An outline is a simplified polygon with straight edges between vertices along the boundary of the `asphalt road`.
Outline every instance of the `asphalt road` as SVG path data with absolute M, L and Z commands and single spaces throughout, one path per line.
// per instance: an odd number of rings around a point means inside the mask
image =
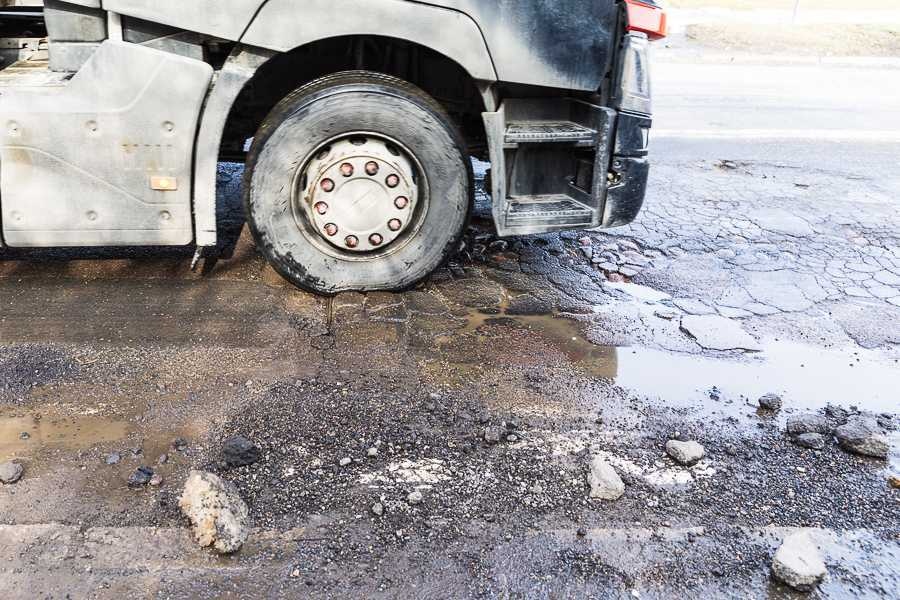
M 18 484 L 0 486 L 0 595 L 4 598 L 141 596 L 167 598 L 246 597 L 797 598 L 770 577 L 771 556 L 787 533 L 806 531 L 821 551 L 830 574 L 814 597 L 900 598 L 900 492 L 888 483 L 900 466 L 896 389 L 900 388 L 900 212 L 896 139 L 900 126 L 897 71 L 796 66 L 727 66 L 662 62 L 657 67 L 653 178 L 645 211 L 634 225 L 618 230 L 497 241 L 485 221 L 485 196 L 464 253 L 420 288 L 403 294 L 346 294 L 325 301 L 287 287 L 262 260 L 244 232 L 233 257 L 203 274 L 188 271 L 189 253 L 103 255 L 15 254 L 0 262 L 0 462 L 13 457 L 26 468 Z M 211 470 L 233 482 L 249 506 L 255 529 L 242 552 L 223 559 L 195 546 L 176 505 L 182 482 L 196 468 Z M 787 419 L 811 412 L 824 417 L 829 432 L 848 419 L 865 418 L 893 445 L 887 460 L 847 453 L 828 434 L 820 451 L 800 447 L 784 432 Z M 615 502 L 589 499 L 585 474 L 592 456 L 606 459 L 625 481 L 625 494 Z M 222 464 L 221 442 L 232 433 L 246 436 L 262 449 L 258 463 L 234 469 Z M 676 464 L 663 450 L 671 438 L 698 440 L 707 456 L 692 468 Z M 223 217 L 236 223 L 238 170 L 221 169 Z M 125 481 L 142 464 L 163 475 L 162 485 L 131 489 Z M 782 411 L 760 411 L 756 398 L 769 392 L 783 395 Z M 407 502 L 413 490 L 422 492 L 421 504 Z
M 806 61 L 780 64 L 728 63 L 723 62 L 685 63 L 675 54 L 662 49 L 654 66 L 654 158 L 658 162 L 719 158 L 786 164 L 810 169 L 839 172 L 853 177 L 874 178 L 900 186 L 900 158 L 896 151 L 900 141 L 900 65 L 881 67 L 878 62 L 851 61 L 834 65 L 810 64 Z

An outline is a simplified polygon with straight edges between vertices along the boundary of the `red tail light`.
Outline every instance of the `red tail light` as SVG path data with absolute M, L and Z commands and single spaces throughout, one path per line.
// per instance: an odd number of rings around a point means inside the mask
M 625 0 L 625 4 L 627 11 L 628 24 L 627 29 L 630 31 L 643 32 L 652 40 L 664 38 L 667 34 L 667 16 L 665 10 L 660 7 L 637 0 Z

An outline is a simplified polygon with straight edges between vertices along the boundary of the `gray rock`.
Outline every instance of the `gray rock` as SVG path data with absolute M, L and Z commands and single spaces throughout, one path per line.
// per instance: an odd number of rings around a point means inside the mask
M 159 474 L 154 474 L 150 479 L 148 483 L 151 486 L 157 487 L 162 485 L 164 481 L 163 476 Z
M 120 462 L 122 456 L 117 452 L 113 452 L 106 456 L 105 461 L 107 465 L 114 465 Z
M 760 347 L 757 341 L 741 327 L 739 322 L 716 315 L 689 315 L 682 318 L 680 326 L 682 330 L 694 339 L 703 348 L 713 350 L 746 350 L 759 351 Z
M 501 428 L 497 427 L 487 427 L 484 431 L 484 437 L 485 441 L 491 444 L 499 443 L 502 433 Z
M 407 503 L 414 506 L 418 505 L 422 503 L 424 499 L 423 495 L 420 491 L 416 490 L 408 494 L 407 499 Z
M 879 458 L 887 458 L 890 448 L 890 444 L 886 436 L 882 435 L 874 422 L 861 418 L 851 420 L 836 429 L 834 433 L 841 448 L 852 453 Z
M 149 484 L 154 474 L 153 468 L 146 466 L 141 466 L 134 471 L 129 477 L 127 483 L 129 487 L 136 488 Z
M 817 548 L 806 533 L 800 532 L 788 536 L 776 552 L 772 564 L 772 572 L 775 577 L 787 585 L 799 591 L 812 591 L 827 574 L 827 570 Z
M 339 465 L 342 467 L 348 466 L 352 463 L 352 459 L 349 457 L 344 457 L 339 461 Z
M 625 488 L 625 484 L 612 466 L 600 456 L 595 456 L 590 463 L 589 470 L 587 476 L 587 481 L 590 487 L 590 497 L 593 498 L 607 500 L 616 500 L 624 494 Z
M 666 453 L 677 462 L 683 465 L 690 466 L 695 464 L 704 457 L 705 453 L 704 447 L 695 441 L 689 441 L 669 440 L 666 444 Z
M 579 248 L 581 249 L 580 250 L 585 257 L 586 259 L 590 260 L 593 258 L 594 254 L 593 248 L 590 246 L 583 246 Z
M 198 471 L 191 471 L 179 501 L 179 505 L 183 514 L 191 521 L 195 540 L 202 547 L 211 547 L 218 553 L 227 554 L 235 552 L 243 545 L 250 533 L 249 510 L 233 485 L 210 473 Z
M 371 458 L 377 457 L 379 453 L 379 452 L 378 448 L 373 446 L 374 447 L 370 447 L 367 451 L 367 456 Z
M 780 395 L 772 393 L 769 393 L 759 398 L 758 403 L 761 408 L 772 411 L 777 411 L 781 409 L 783 405 L 783 401 Z
M 805 413 L 788 418 L 786 425 L 787 432 L 792 435 L 799 435 L 807 433 L 816 433 L 824 435 L 829 433 L 829 426 L 827 421 L 823 416 L 812 413 Z
M 237 435 L 227 438 L 223 444 L 222 453 L 224 462 L 230 467 L 238 467 L 250 465 L 258 461 L 261 456 L 261 451 L 255 444 L 243 436 Z
M 16 462 L 9 461 L 0 464 L 0 481 L 4 484 L 13 484 L 19 481 L 24 471 L 24 469 L 22 465 Z
M 371 507 L 371 511 L 374 515 L 378 516 L 382 516 L 384 512 L 384 506 L 380 503 L 376 503 Z
M 793 437 L 792 440 L 796 445 L 806 448 L 816 450 L 820 450 L 824 449 L 826 443 L 826 439 L 822 434 L 816 433 L 804 433 Z

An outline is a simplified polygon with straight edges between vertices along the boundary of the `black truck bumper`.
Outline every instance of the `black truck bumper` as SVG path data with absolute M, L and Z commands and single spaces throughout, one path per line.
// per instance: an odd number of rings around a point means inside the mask
M 636 218 L 642 208 L 646 194 L 649 171 L 648 157 L 652 112 L 649 66 L 649 41 L 644 34 L 632 33 L 627 35 L 621 53 L 614 99 L 614 107 L 618 112 L 615 128 L 615 135 L 609 173 L 608 189 L 601 222 L 601 227 L 614 227 L 628 224 Z

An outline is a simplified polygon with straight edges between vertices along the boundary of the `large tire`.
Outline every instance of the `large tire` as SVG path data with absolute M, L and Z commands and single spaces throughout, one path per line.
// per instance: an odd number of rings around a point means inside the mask
M 444 109 L 422 90 L 396 77 L 356 70 L 324 77 L 301 87 L 282 100 L 265 119 L 253 141 L 245 174 L 244 199 L 249 225 L 261 252 L 279 274 L 303 289 L 328 295 L 344 291 L 402 290 L 418 282 L 435 270 L 457 249 L 473 204 L 473 174 L 460 133 Z M 412 181 L 418 181 L 416 225 L 383 251 L 367 253 L 345 251 L 329 242 L 314 223 L 307 223 L 297 205 L 305 202 L 298 192 L 298 174 L 306 182 L 314 153 L 319 156 L 332 140 L 367 131 L 390 138 L 390 148 L 396 142 L 418 167 Z

